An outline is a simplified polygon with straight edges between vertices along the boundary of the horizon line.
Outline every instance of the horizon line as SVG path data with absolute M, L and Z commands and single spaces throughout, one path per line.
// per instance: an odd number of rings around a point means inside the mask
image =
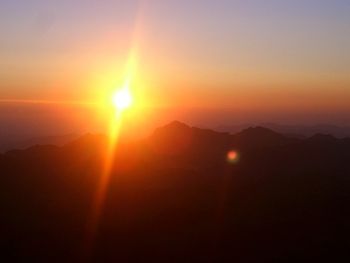
M 99 104 L 96 102 L 86 101 L 82 101 L 66 100 L 68 101 L 60 100 L 43 100 L 25 99 L 0 99 L 0 103 L 14 103 L 33 104 L 71 104 L 90 105 L 94 105 Z

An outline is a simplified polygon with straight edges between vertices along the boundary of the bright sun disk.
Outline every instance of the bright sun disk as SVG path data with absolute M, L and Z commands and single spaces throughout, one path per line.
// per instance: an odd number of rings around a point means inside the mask
M 124 88 L 124 89 L 119 90 L 114 93 L 112 99 L 112 101 L 115 107 L 119 110 L 123 110 L 127 108 L 131 105 L 132 101 L 132 97 L 130 92 L 128 89 Z

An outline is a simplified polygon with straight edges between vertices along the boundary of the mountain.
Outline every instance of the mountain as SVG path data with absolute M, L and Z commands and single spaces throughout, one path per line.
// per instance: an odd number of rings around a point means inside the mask
M 234 135 L 234 139 L 237 145 L 239 145 L 244 148 L 250 148 L 257 149 L 255 148 L 274 147 L 281 146 L 289 143 L 297 141 L 296 139 L 289 138 L 282 135 L 269 129 L 258 126 L 254 128 L 250 127 Z
M 258 126 L 261 126 L 270 129 L 284 135 L 288 137 L 301 138 L 310 137 L 316 134 L 330 134 L 338 138 L 350 137 L 350 126 L 340 126 L 324 124 L 312 125 L 285 125 L 274 123 L 262 123 Z M 254 125 L 251 124 L 243 124 L 239 125 L 222 125 L 217 127 L 217 130 L 225 132 L 237 133 Z
M 12 139 L 12 140 L 7 138 L 3 140 L 0 140 L 0 152 L 3 152 L 8 151 L 12 149 L 24 149 L 30 147 L 34 145 L 51 145 L 62 146 L 80 137 L 80 135 L 76 134 L 66 134 L 68 135 L 54 136 L 50 136 L 38 137 L 26 139 L 18 139 L 16 140 Z
M 309 138 L 308 141 L 321 142 L 328 142 L 333 143 L 337 141 L 337 139 L 333 136 L 329 134 L 322 134 L 318 133 L 314 135 Z
M 348 205 L 350 201 L 350 139 L 339 139 L 326 135 L 319 135 L 306 139 L 290 138 L 263 127 L 248 128 L 236 134 L 230 134 L 192 127 L 177 121 L 154 130 L 153 134 L 141 141 L 117 144 L 113 156 L 108 153 L 108 140 L 105 136 L 87 134 L 63 146 L 34 146 L 24 150 L 13 150 L 0 155 L 1 247 L 0 259 L 5 262 L 117 262 L 274 262 L 347 261 L 349 257 L 350 212 Z M 109 183 L 93 247 L 85 247 L 87 228 L 99 183 L 106 180 L 104 169 L 107 157 L 112 159 Z M 239 156 L 235 162 L 230 162 L 227 155 L 235 150 L 233 157 Z

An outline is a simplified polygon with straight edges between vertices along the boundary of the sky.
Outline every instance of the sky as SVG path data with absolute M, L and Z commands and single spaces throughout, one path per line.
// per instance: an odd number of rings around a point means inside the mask
M 250 119 L 279 120 L 330 122 L 344 123 L 350 120 L 350 1 L 344 0 L 190 0 L 147 0 L 141 1 L 77 0 L 73 1 L 63 0 L 56 1 L 42 0 L 1 0 L 0 5 L 0 101 L 19 100 L 23 101 L 92 102 L 104 96 L 111 90 L 121 85 L 125 74 L 125 69 L 131 50 L 136 50 L 137 68 L 134 75 L 134 86 L 143 104 L 147 106 L 177 109 L 182 112 L 184 108 L 202 108 L 239 114 L 242 122 L 248 114 Z

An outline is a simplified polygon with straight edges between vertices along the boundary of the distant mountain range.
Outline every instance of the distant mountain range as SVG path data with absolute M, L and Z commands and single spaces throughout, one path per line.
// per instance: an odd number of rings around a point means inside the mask
M 53 136 L 49 136 L 37 137 L 26 139 L 8 139 L 0 138 L 0 152 L 4 152 L 13 149 L 23 149 L 36 145 L 51 145 L 62 146 L 76 139 L 82 135 L 74 134 L 66 134 L 68 135 Z
M 258 126 L 265 127 L 272 130 L 288 136 L 303 138 L 304 137 L 310 137 L 316 134 L 329 134 L 335 137 L 340 138 L 350 137 L 350 126 L 340 126 L 324 124 L 312 125 L 309 126 L 305 125 L 284 125 L 272 123 L 263 123 Z M 250 124 L 242 124 L 240 125 L 227 125 L 217 126 L 216 130 L 225 132 L 236 133 L 244 129 L 254 126 Z
M 299 138 L 306 138 L 311 137 L 316 134 L 320 134 L 331 135 L 337 138 L 341 138 L 350 137 L 350 126 L 343 126 L 343 127 L 332 125 L 323 124 L 310 126 L 296 125 L 283 125 L 271 123 L 263 123 L 259 125 L 246 124 L 236 125 L 222 125 L 215 128 L 216 131 L 220 132 L 224 132 L 232 134 L 238 133 L 249 128 L 258 127 L 263 127 L 284 135 L 288 137 Z M 67 134 L 65 135 L 46 136 L 36 137 L 32 137 L 26 136 L 29 138 L 16 139 L 9 136 L 0 138 L 0 152 L 5 152 L 14 149 L 24 149 L 34 145 L 51 145 L 62 146 L 76 139 L 82 135 L 76 134 Z
M 62 146 L 38 145 L 22 150 L 12 150 L 0 155 L 0 200 L 1 204 L 0 231 L 0 260 L 6 262 L 246 262 L 346 262 L 350 259 L 348 238 L 350 234 L 350 138 L 339 139 L 329 135 L 317 134 L 308 138 L 289 137 L 263 127 L 247 128 L 235 134 L 191 127 L 177 120 L 155 130 L 151 136 L 142 140 L 117 144 L 114 155 L 107 156 L 108 140 L 105 136 L 86 134 Z M 106 180 L 103 168 L 107 157 L 112 159 L 110 178 L 94 244 L 87 252 L 84 244 L 91 211 L 101 180 Z M 87 253 L 90 260 L 82 260 Z

